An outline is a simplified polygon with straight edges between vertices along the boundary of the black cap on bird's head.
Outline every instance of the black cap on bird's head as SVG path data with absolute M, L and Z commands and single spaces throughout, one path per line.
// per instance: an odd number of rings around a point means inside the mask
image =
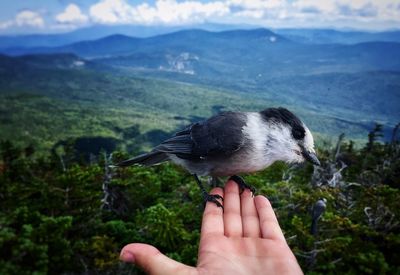
M 275 145 L 280 148 L 282 157 L 285 161 L 298 163 L 308 161 L 315 165 L 321 165 L 315 153 L 313 136 L 307 127 L 298 117 L 288 110 L 284 108 L 270 108 L 260 112 L 260 113 L 264 119 L 276 127 L 280 129 L 279 134 L 271 138 L 280 144 Z

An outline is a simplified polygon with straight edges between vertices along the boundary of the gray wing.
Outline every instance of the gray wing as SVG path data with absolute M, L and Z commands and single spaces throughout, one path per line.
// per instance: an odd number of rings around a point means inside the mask
M 205 121 L 193 124 L 178 133 L 173 137 L 165 141 L 153 149 L 153 152 L 160 152 L 174 154 L 181 158 L 195 160 L 215 156 L 228 156 L 239 150 L 243 145 L 245 141 L 245 138 L 242 133 L 242 129 L 246 123 L 246 116 L 242 113 L 226 112 L 215 116 Z

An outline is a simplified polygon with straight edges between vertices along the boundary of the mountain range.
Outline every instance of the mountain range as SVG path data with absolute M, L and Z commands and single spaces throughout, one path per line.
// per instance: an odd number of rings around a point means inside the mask
M 400 31 L 396 30 L 379 32 L 351 31 L 342 31 L 331 29 L 278 29 L 273 31 L 279 34 L 283 35 L 294 41 L 303 43 L 316 44 L 329 44 L 333 43 L 338 44 L 354 44 L 359 43 L 380 41 L 383 42 L 400 42 Z
M 85 40 L 94 40 L 116 34 L 138 37 L 149 37 L 178 31 L 184 29 L 201 29 L 211 31 L 221 31 L 235 29 L 252 29 L 256 27 L 249 25 L 240 25 L 208 23 L 201 23 L 203 24 L 188 25 L 184 27 L 180 26 L 168 26 L 162 25 L 158 26 L 140 25 L 135 26 L 129 25 L 96 25 L 88 27 L 80 28 L 71 32 L 51 34 L 39 34 L 17 35 L 0 35 L 0 48 L 4 49 L 16 47 L 55 47 Z
M 121 34 L 114 34 L 98 39 L 81 41 L 54 46 L 12 47 L 0 47 L 0 85 L 0 93 L 15 105 L 15 100 L 9 98 L 10 94 L 40 94 L 37 104 L 43 104 L 43 97 L 52 99 L 50 105 L 65 106 L 65 101 L 78 105 L 75 114 L 82 111 L 82 105 L 93 113 L 99 105 L 113 115 L 117 109 L 136 116 L 128 119 L 112 120 L 122 130 L 126 124 L 138 123 L 145 132 L 154 129 L 166 129 L 170 131 L 185 123 L 208 116 L 216 111 L 233 109 L 252 110 L 270 106 L 283 105 L 299 113 L 309 125 L 323 136 L 339 135 L 342 130 L 354 138 L 364 136 L 376 121 L 385 124 L 388 130 L 398 122 L 400 115 L 400 47 L 398 32 L 375 33 L 341 32 L 326 30 L 279 30 L 275 32 L 267 29 L 250 29 L 211 31 L 199 29 L 189 29 L 147 37 L 134 37 Z M 121 133 L 102 121 L 111 119 L 97 117 L 101 131 L 118 139 Z M 161 114 L 166 119 L 158 119 L 159 125 L 153 120 Z M 174 101 L 180 97 L 179 107 Z M 9 121 L 16 123 L 11 117 Z M 84 132 L 84 126 L 79 132 Z
M 253 25 L 240 25 L 208 23 L 189 25 L 184 27 L 180 26 L 157 26 L 139 25 L 135 26 L 129 25 L 97 25 L 78 29 L 70 32 L 53 34 L 6 35 L 0 35 L 0 49 L 20 47 L 56 47 L 77 42 L 84 40 L 94 40 L 116 34 L 143 38 L 166 34 L 182 30 L 199 29 L 216 32 L 237 29 L 255 29 L 260 27 Z M 400 30 L 395 30 L 378 32 L 346 30 L 326 29 L 287 29 L 272 29 L 277 34 L 282 35 L 294 41 L 303 43 L 322 44 L 338 43 L 341 44 L 351 44 L 376 41 L 393 42 L 400 42 Z
M 246 68 L 245 73 L 260 73 L 265 72 L 271 75 L 280 75 L 283 68 L 287 72 L 297 74 L 327 72 L 349 72 L 383 70 L 400 70 L 400 60 L 396 58 L 400 48 L 400 43 L 394 42 L 366 42 L 349 45 L 337 44 L 310 44 L 298 43 L 265 29 L 255 29 L 253 30 L 239 30 L 219 32 L 212 32 L 201 30 L 187 30 L 146 38 L 140 38 L 121 35 L 112 35 L 96 40 L 83 41 L 57 47 L 12 48 L 0 50 L 3 54 L 14 55 L 53 53 L 72 53 L 85 58 L 96 59 L 103 63 L 122 66 L 153 68 L 163 66 L 171 58 L 186 59 L 193 66 L 197 66 L 200 72 L 204 65 L 209 69 L 223 70 L 225 68 L 219 68 L 217 63 L 228 63 Z M 148 58 L 148 67 L 145 63 Z M 155 59 L 160 61 L 154 63 Z M 183 53 L 186 58 L 182 58 Z M 226 68 L 225 64 L 221 66 Z

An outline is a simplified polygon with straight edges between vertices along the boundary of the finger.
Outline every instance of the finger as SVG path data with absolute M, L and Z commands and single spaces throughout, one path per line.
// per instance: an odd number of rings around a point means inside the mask
M 255 205 L 254 199 L 252 194 L 250 190 L 246 189 L 245 189 L 241 195 L 241 213 L 243 232 L 243 236 L 246 237 L 260 237 L 261 235 L 260 228 L 260 224 L 258 214 Z
M 257 195 L 254 200 L 257 211 L 260 221 L 260 226 L 262 237 L 264 238 L 280 240 L 285 240 L 284 236 L 280 227 L 278 221 L 271 205 L 268 199 L 265 196 Z
M 223 214 L 223 209 L 212 202 L 207 202 L 203 216 L 201 231 L 202 235 L 213 234 L 220 234 L 222 237 L 224 233 Z M 221 196 L 223 196 L 223 190 L 220 188 L 213 188 L 215 189 L 211 190 L 210 194 L 217 194 Z
M 187 274 L 193 272 L 194 268 L 183 264 L 169 258 L 163 254 L 156 248 L 152 246 L 145 244 L 137 243 L 133 243 L 125 246 L 122 250 L 120 255 L 120 259 L 125 262 L 133 263 L 143 269 L 146 273 L 154 275 L 161 274 L 169 275 L 170 274 Z
M 232 237 L 242 236 L 242 224 L 240 204 L 239 187 L 234 181 L 231 180 L 226 183 L 224 190 L 224 211 L 223 215 L 224 225 L 224 232 L 225 236 Z

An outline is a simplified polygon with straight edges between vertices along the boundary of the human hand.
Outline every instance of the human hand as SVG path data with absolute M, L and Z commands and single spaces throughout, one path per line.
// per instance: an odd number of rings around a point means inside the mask
M 303 274 L 294 255 L 287 244 L 270 203 L 264 196 L 259 195 L 254 198 L 249 190 L 245 190 L 240 196 L 238 186 L 234 181 L 228 181 L 224 189 L 214 188 L 210 193 L 218 194 L 224 198 L 224 212 L 213 203 L 207 203 L 203 216 L 197 267 L 188 266 L 171 259 L 166 256 L 154 247 L 146 244 L 135 243 L 126 245 L 121 252 L 121 260 L 136 264 L 150 274 L 262 274 Z

